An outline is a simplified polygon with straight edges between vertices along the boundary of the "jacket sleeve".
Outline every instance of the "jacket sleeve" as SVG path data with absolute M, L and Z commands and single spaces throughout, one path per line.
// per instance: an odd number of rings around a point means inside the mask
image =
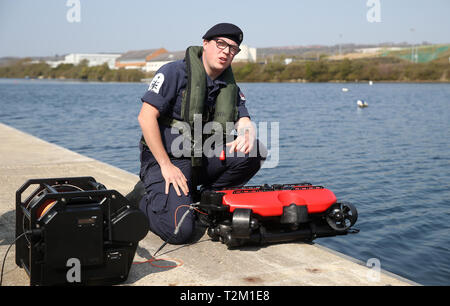
M 170 106 L 170 102 L 176 97 L 177 93 L 178 74 L 177 70 L 177 66 L 172 62 L 161 67 L 157 72 L 150 83 L 147 91 L 141 99 L 142 102 L 148 103 L 152 105 L 158 109 L 161 114 L 166 114 Z
M 247 108 L 246 107 L 245 102 L 246 104 L 246 99 L 240 88 L 239 89 L 239 97 L 237 100 L 238 115 L 238 119 L 239 119 L 243 117 L 249 117 L 250 119 L 250 115 Z

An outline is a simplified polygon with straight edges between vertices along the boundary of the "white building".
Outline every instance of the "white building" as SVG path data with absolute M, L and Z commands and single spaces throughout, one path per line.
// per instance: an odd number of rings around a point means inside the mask
M 65 56 L 64 60 L 50 61 L 45 62 L 54 68 L 61 64 L 69 64 L 78 65 L 81 61 L 86 60 L 88 61 L 88 66 L 98 66 L 102 65 L 106 63 L 110 69 L 114 69 L 115 65 L 116 59 L 122 55 L 120 54 L 105 53 L 93 54 L 84 54 L 74 53 Z
M 255 48 L 251 48 L 246 45 L 241 45 L 240 47 L 241 51 L 235 56 L 233 62 L 256 62 L 257 56 L 257 49 Z
M 133 69 L 141 69 L 146 71 L 146 66 L 148 62 L 153 60 L 161 55 L 168 53 L 167 49 L 161 48 L 157 49 L 135 50 L 126 52 L 119 57 L 116 61 L 115 66 L 116 68 Z
M 376 47 L 372 48 L 366 48 L 356 49 L 354 50 L 358 53 L 369 54 L 373 54 L 384 51 L 398 51 L 403 49 L 404 48 L 396 47 Z
M 81 61 L 86 60 L 88 61 L 88 66 L 98 66 L 103 65 L 105 62 L 111 70 L 115 68 L 115 62 L 117 58 L 121 56 L 121 54 L 106 53 L 90 54 L 84 54 L 74 53 L 65 56 L 64 64 L 71 64 L 78 65 Z
M 293 58 L 285 58 L 284 60 L 284 64 L 287 65 L 291 64 L 294 60 Z
M 185 55 L 185 51 L 178 51 L 176 52 L 169 52 L 161 54 L 156 57 L 152 58 L 151 60 L 147 61 L 145 67 L 142 69 L 146 72 L 155 72 L 162 66 L 170 62 L 172 62 L 178 60 L 184 59 Z
M 56 61 L 46 61 L 47 64 L 52 68 L 56 68 L 58 65 L 63 64 L 64 64 L 64 60 L 58 60 Z

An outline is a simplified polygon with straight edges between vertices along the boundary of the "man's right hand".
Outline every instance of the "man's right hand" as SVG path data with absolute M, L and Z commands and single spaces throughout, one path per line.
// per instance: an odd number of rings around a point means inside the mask
M 171 183 L 172 184 L 178 196 L 181 196 L 180 188 L 187 197 L 189 190 L 187 180 L 181 170 L 170 162 L 165 165 L 160 165 L 162 175 L 165 180 L 165 193 L 168 194 Z
M 166 183 L 165 188 L 165 193 L 168 195 L 170 184 L 172 184 L 178 196 L 181 196 L 180 188 L 187 197 L 189 191 L 186 177 L 184 175 L 180 169 L 173 164 L 164 148 L 161 138 L 158 121 L 157 121 L 160 114 L 157 108 L 148 103 L 143 103 L 138 119 L 140 125 L 147 145 L 160 166 L 162 175 Z

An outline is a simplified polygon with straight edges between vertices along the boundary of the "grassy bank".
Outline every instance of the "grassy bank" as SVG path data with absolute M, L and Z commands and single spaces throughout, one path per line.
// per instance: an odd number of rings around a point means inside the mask
M 238 63 L 233 65 L 233 69 L 237 80 L 241 82 L 290 82 L 294 81 L 315 82 L 325 82 L 340 81 L 345 82 L 370 81 L 427 82 L 450 82 L 450 64 L 448 60 L 438 60 L 426 63 L 413 63 L 396 58 L 384 57 L 377 58 L 333 61 L 323 59 L 316 61 L 296 61 L 286 65 L 280 61 L 270 62 L 266 64 L 248 63 Z

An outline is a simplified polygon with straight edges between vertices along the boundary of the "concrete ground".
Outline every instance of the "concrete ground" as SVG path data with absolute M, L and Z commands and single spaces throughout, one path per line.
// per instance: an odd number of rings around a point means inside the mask
M 151 263 L 134 264 L 125 285 L 228 286 L 264 286 L 343 285 L 372 286 L 387 285 L 401 286 L 406 285 L 414 285 L 414 283 L 382 270 L 379 274 L 353 259 L 314 243 L 308 244 L 299 242 L 247 247 L 231 250 L 219 242 L 212 242 L 205 233 L 196 243 L 181 246 L 167 245 L 157 256 L 162 261 Z M 49 143 L 0 123 L 0 259 L 3 260 L 6 250 L 15 239 L 15 192 L 27 179 L 81 176 L 91 176 L 108 188 L 116 190 L 124 195 L 130 191 L 138 180 L 136 175 Z M 26 272 L 15 264 L 15 251 L 13 246 L 6 259 L 2 285 L 29 285 L 29 280 Z M 164 241 L 150 232 L 140 243 L 134 261 L 139 262 L 150 258 Z M 167 268 L 157 266 L 173 266 Z

